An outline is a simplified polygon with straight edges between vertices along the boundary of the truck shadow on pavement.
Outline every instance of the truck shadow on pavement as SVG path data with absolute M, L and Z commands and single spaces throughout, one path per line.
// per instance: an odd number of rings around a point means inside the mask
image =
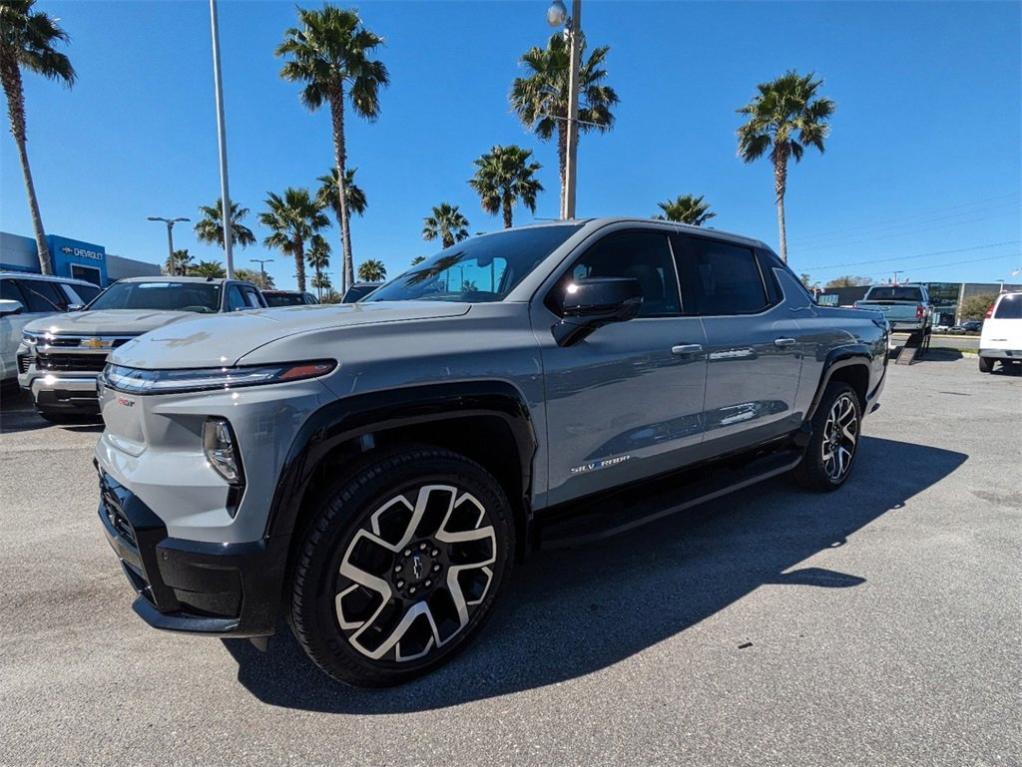
M 261 701 L 276 706 L 335 713 L 390 714 L 439 708 L 562 682 L 603 669 L 691 627 L 765 585 L 851 589 L 865 582 L 864 576 L 798 565 L 809 557 L 848 544 L 848 537 L 884 514 L 902 512 L 906 501 L 955 471 L 968 457 L 959 452 L 865 436 L 855 473 L 843 489 L 831 494 L 807 493 L 783 478 L 668 518 L 604 542 L 569 550 L 540 552 L 518 569 L 497 605 L 492 620 L 466 652 L 432 674 L 401 687 L 382 690 L 356 690 L 332 681 L 309 661 L 283 624 L 263 654 L 246 640 L 224 640 L 224 645 L 237 661 L 239 682 Z M 742 652 L 737 645 L 755 637 L 734 637 L 733 652 Z M 868 539 L 850 545 L 869 546 Z

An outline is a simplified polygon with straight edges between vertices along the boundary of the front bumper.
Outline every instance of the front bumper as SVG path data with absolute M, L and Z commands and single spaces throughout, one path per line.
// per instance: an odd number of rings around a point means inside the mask
M 133 604 L 136 613 L 154 628 L 216 636 L 253 637 L 273 634 L 279 607 L 287 555 L 287 539 L 270 538 L 248 543 L 215 543 L 191 541 L 169 537 L 163 521 L 133 494 L 100 469 L 101 498 L 98 513 L 108 540 L 120 560 L 126 576 L 138 595 Z
M 38 355 L 25 350 L 24 344 L 18 351 L 18 381 L 21 388 L 31 393 L 36 409 L 45 412 L 77 414 L 99 414 L 99 405 L 97 391 L 97 371 L 69 371 L 51 370 L 40 366 Z M 88 365 L 97 366 L 105 359 L 105 354 L 100 362 L 96 362 L 81 354 L 83 360 L 88 359 Z
M 1022 349 L 984 348 L 980 348 L 978 352 L 980 357 L 995 359 L 1022 361 Z

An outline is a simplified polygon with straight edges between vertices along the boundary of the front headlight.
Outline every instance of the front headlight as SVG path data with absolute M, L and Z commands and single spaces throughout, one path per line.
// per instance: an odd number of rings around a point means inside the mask
M 23 331 L 22 337 L 22 341 L 27 345 L 32 346 L 36 345 L 39 341 L 39 336 L 31 332 Z
M 205 456 L 215 470 L 231 485 L 240 486 L 244 484 L 241 462 L 233 432 L 228 421 L 220 417 L 210 417 L 203 423 L 202 437 Z
M 331 359 L 274 365 L 164 370 L 143 370 L 108 364 L 101 375 L 102 383 L 115 390 L 127 393 L 142 394 L 159 394 L 214 390 L 227 390 L 249 386 L 296 381 L 322 376 L 334 370 L 337 363 Z

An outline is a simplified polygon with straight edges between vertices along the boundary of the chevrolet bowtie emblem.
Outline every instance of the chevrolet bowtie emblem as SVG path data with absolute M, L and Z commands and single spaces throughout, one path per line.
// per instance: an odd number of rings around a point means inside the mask
M 101 338 L 94 337 L 92 338 L 85 338 L 80 342 L 80 346 L 87 348 L 91 348 L 96 349 L 101 348 L 105 348 L 110 345 L 110 342 Z

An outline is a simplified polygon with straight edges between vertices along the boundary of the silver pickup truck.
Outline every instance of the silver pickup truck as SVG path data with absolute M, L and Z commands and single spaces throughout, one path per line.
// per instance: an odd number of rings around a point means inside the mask
M 922 285 L 906 284 L 904 285 L 879 285 L 870 287 L 863 299 L 856 302 L 854 307 L 881 311 L 886 317 L 892 331 L 913 332 L 930 330 L 932 323 L 932 308 L 926 287 Z

